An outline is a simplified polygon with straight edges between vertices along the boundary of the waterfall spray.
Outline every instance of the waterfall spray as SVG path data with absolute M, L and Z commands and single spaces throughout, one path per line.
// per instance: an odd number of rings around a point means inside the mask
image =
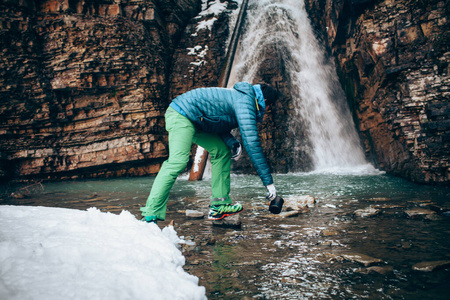
M 245 81 L 252 82 L 265 55 L 265 50 L 271 45 L 277 48 L 288 70 L 291 89 L 290 91 L 294 110 L 291 114 L 290 128 L 294 136 L 300 130 L 307 131 L 312 149 L 308 150 L 313 160 L 314 169 L 318 171 L 350 170 L 358 166 L 369 166 L 366 161 L 359 140 L 344 94 L 338 81 L 334 66 L 325 56 L 325 52 L 316 39 L 305 9 L 303 0 L 250 0 L 247 17 L 248 23 L 234 62 L 230 82 Z M 306 147 L 294 141 L 293 148 L 295 152 L 297 147 Z

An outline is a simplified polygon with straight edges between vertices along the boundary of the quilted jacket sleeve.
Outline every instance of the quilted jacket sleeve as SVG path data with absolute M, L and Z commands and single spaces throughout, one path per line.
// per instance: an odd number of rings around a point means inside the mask
M 250 97 L 248 96 L 238 103 L 240 104 L 235 106 L 235 111 L 237 120 L 245 149 L 264 185 L 266 186 L 273 183 L 273 179 L 271 174 L 270 169 L 263 152 L 258 134 L 256 115 L 256 102 Z
M 240 142 L 229 132 L 230 133 L 223 133 L 219 134 L 222 139 L 229 148 L 232 149 L 232 146 L 235 144 Z

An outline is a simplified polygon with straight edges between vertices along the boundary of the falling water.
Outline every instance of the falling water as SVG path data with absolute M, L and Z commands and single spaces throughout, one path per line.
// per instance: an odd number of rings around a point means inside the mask
M 326 59 L 324 51 L 316 39 L 305 9 L 303 0 L 250 0 L 247 16 L 248 22 L 238 50 L 229 82 L 244 81 L 252 82 L 259 68 L 260 62 L 264 58 L 266 49 L 270 47 L 277 49 L 285 64 L 289 75 L 285 80 L 290 80 L 292 102 L 295 108 L 291 118 L 290 129 L 297 138 L 293 143 L 294 152 L 301 149 L 305 150 L 305 143 L 300 140 L 298 133 L 306 130 L 310 140 L 310 149 L 306 149 L 312 158 L 315 171 L 342 171 L 346 172 L 364 169 L 374 169 L 366 162 L 344 95 L 337 78 L 332 62 Z

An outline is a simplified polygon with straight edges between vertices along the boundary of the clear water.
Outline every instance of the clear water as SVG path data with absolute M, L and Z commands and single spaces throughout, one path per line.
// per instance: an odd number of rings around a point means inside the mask
M 441 270 L 425 273 L 411 270 L 415 263 L 426 261 L 450 260 L 450 216 L 442 213 L 432 220 L 406 218 L 405 211 L 412 208 L 430 208 L 432 204 L 442 207 L 450 206 L 450 188 L 419 185 L 382 174 L 361 175 L 357 172 L 353 175 L 323 173 L 279 174 L 274 177 L 278 191 L 285 198 L 301 195 L 310 195 L 316 198 L 317 204 L 307 213 L 286 219 L 267 218 L 268 212 L 264 197 L 265 191 L 256 175 L 232 175 L 232 198 L 242 203 L 246 209 L 241 213 L 242 225 L 240 229 L 215 227 L 207 219 L 191 220 L 185 217 L 183 210 L 188 209 L 207 210 L 210 193 L 209 180 L 189 182 L 186 175 L 178 179 L 170 195 L 167 220 L 159 224 L 161 228 L 173 219 L 179 235 L 192 243 L 181 249 L 186 257 L 186 270 L 200 278 L 200 284 L 206 286 L 208 299 L 443 299 L 447 299 L 450 270 Z M 84 209 L 95 206 L 103 211 L 115 213 L 127 210 L 139 217 L 139 207 L 144 204 L 154 178 L 145 177 L 48 183 L 43 183 L 43 189 L 18 190 L 18 186 L 3 186 L 0 204 L 35 205 Z M 392 266 L 392 271 L 385 274 L 365 274 L 368 268 L 353 261 L 342 260 L 340 256 L 346 253 L 356 253 L 368 255 L 383 260 L 382 266 Z M 378 205 L 383 213 L 371 218 L 360 218 L 353 215 L 354 210 Z M 25 198 L 18 199 L 7 197 L 12 192 L 22 192 Z

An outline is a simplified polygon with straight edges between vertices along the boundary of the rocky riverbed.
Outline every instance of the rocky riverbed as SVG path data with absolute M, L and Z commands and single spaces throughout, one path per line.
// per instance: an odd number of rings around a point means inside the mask
M 209 201 L 209 180 L 190 182 L 182 178 L 177 181 L 171 193 L 166 221 L 158 223 L 161 228 L 173 221 L 175 229 L 184 240 L 180 248 L 186 258 L 185 270 L 199 277 L 201 285 L 206 286 L 208 299 L 350 299 L 382 298 L 387 299 L 446 299 L 447 283 L 450 278 L 450 236 L 449 189 L 444 187 L 426 187 L 383 175 L 365 176 L 308 174 L 275 176 L 277 187 L 287 201 L 281 215 L 271 215 L 268 210 L 263 188 L 259 188 L 259 179 L 254 176 L 232 176 L 233 198 L 239 199 L 245 208 L 236 223 L 227 226 L 215 225 L 205 218 Z M 153 178 L 123 179 L 63 182 L 35 185 L 34 190 L 5 187 L 1 204 L 55 206 L 84 209 L 94 206 L 104 211 L 119 213 L 125 209 L 139 217 L 139 206 L 144 203 Z

